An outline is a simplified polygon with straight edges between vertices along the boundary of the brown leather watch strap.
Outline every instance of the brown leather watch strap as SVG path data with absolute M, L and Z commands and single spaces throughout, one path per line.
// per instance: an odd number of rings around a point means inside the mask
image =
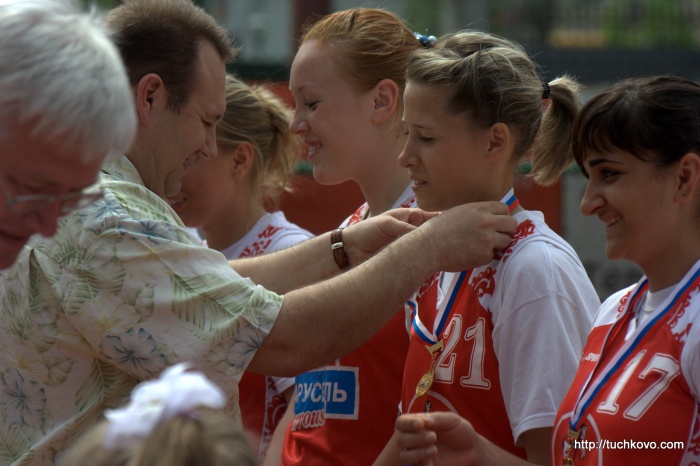
M 343 270 L 349 268 L 350 264 L 347 256 L 345 246 L 342 239 L 342 232 L 343 228 L 339 228 L 331 231 L 331 247 L 333 256 L 335 261 L 340 269 Z

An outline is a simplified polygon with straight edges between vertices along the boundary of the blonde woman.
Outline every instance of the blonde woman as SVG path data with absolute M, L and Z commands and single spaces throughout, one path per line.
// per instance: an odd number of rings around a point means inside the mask
M 226 79 L 226 111 L 217 125 L 217 157 L 212 160 L 200 158 L 188 167 L 179 194 L 169 198 L 171 205 L 188 227 L 196 227 L 203 233 L 208 247 L 221 251 L 229 260 L 269 253 L 300 243 L 314 235 L 289 221 L 281 211 L 267 211 L 276 206 L 279 196 L 289 188 L 290 178 L 299 158 L 300 140 L 288 131 L 292 111 L 268 89 L 249 85 L 230 75 Z M 244 427 L 260 441 L 259 457 L 262 462 L 272 435 L 293 393 L 294 379 L 266 376 L 245 372 L 239 384 L 240 405 Z
M 411 340 L 404 373 L 401 406 L 402 413 L 442 411 L 458 413 L 468 419 L 490 441 L 513 454 L 537 464 L 548 463 L 550 439 L 556 412 L 573 377 L 599 299 L 574 249 L 546 225 L 543 214 L 521 206 L 513 189 L 513 174 L 523 157 L 530 156 L 533 180 L 544 185 L 553 183 L 573 161 L 568 137 L 578 110 L 577 82 L 565 76 L 543 84 L 534 63 L 521 46 L 507 39 L 476 31 L 465 31 L 440 38 L 433 47 L 415 52 L 408 67 L 404 116 L 409 138 L 398 162 L 409 171 L 418 206 L 426 211 L 444 211 L 460 205 L 489 200 L 506 204 L 519 225 L 508 248 L 497 252 L 490 264 L 456 273 L 441 272 L 426 283 L 407 304 L 412 311 Z M 398 442 L 392 439 L 378 464 L 400 464 Z

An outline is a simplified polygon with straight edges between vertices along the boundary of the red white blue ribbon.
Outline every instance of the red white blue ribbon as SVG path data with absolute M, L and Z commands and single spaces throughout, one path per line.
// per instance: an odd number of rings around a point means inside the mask
M 442 300 L 436 314 L 432 329 L 428 329 L 426 325 L 421 321 L 418 310 L 418 302 L 413 298 L 408 301 L 408 305 L 413 309 L 414 318 L 412 328 L 419 338 L 429 345 L 437 343 L 441 334 L 447 319 L 450 314 L 458 292 L 471 269 L 452 275 L 446 294 L 450 298 Z M 508 206 L 511 213 L 520 203 L 515 195 L 512 187 L 500 201 Z

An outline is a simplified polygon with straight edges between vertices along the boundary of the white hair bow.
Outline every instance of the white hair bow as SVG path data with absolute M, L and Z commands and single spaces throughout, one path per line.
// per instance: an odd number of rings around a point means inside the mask
M 225 404 L 225 396 L 222 390 L 199 372 L 187 372 L 188 364 L 180 363 L 165 370 L 158 379 L 141 383 L 134 388 L 129 404 L 123 408 L 106 411 L 105 415 L 109 423 L 103 439 L 104 447 L 111 449 L 123 448 L 148 435 L 158 423 L 189 412 L 200 406 L 215 408 L 222 408 Z

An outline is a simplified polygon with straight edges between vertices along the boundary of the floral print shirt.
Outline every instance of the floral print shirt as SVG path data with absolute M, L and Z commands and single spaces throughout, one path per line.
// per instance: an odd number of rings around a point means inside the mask
M 219 252 L 200 246 L 165 202 L 145 187 L 136 169 L 126 157 L 104 164 L 101 175 L 105 197 L 87 208 L 62 218 L 54 238 L 33 237 L 12 268 L 0 272 L 0 465 L 55 465 L 65 447 L 103 418 L 104 410 L 124 404 L 136 383 L 157 377 L 165 367 L 187 360 L 226 391 L 229 411 L 239 420 L 237 382 L 274 323 L 284 299 L 236 274 Z

